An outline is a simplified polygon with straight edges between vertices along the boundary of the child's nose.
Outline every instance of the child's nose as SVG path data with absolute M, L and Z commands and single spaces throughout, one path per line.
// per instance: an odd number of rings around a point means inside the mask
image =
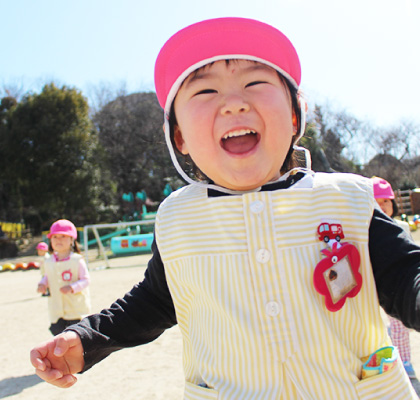
M 221 108 L 221 112 L 223 115 L 227 115 L 248 112 L 250 108 L 250 107 L 248 103 L 242 96 L 238 95 L 230 95 L 225 97 L 225 103 Z

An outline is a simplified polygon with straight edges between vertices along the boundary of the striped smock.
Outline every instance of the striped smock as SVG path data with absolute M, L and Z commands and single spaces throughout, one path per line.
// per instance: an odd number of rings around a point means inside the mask
M 183 358 L 186 381 L 185 399 L 341 399 L 417 399 L 400 361 L 393 370 L 361 381 L 361 358 L 390 343 L 380 312 L 368 251 L 368 231 L 374 205 L 370 180 L 352 174 L 310 174 L 288 189 L 209 198 L 206 188 L 193 184 L 171 194 L 160 207 L 156 222 L 156 239 L 165 269 L 166 278 L 174 303 L 178 322 L 183 338 Z M 356 245 L 361 257 L 360 271 L 363 281 L 361 289 L 356 297 L 347 299 L 340 311 L 332 312 L 326 309 L 324 299 L 313 287 L 313 274 L 317 263 L 324 258 L 320 251 L 327 245 L 317 237 L 317 227 L 324 219 L 333 219 L 342 225 L 345 237 L 343 241 Z

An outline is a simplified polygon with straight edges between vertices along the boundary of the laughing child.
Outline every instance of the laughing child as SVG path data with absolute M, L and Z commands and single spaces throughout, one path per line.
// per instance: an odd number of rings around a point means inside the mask
M 165 115 L 165 136 L 172 159 L 179 173 L 189 184 L 169 196 L 160 206 L 156 220 L 153 253 L 143 280 L 108 309 L 86 318 L 60 335 L 35 347 L 31 353 L 31 361 L 40 377 L 56 386 L 69 387 L 76 382 L 75 374 L 88 369 L 115 350 L 151 342 L 173 325 L 178 324 L 183 337 L 183 357 L 185 377 L 185 399 L 369 399 L 413 399 L 417 399 L 380 315 L 380 306 L 411 328 L 420 329 L 419 297 L 420 248 L 406 238 L 399 227 L 376 207 L 370 180 L 355 175 L 319 173 L 296 167 L 295 156 L 297 143 L 304 131 L 305 104 L 299 92 L 301 72 L 298 56 L 291 42 L 276 28 L 255 20 L 239 18 L 219 18 L 194 24 L 176 33 L 162 48 L 155 66 L 156 93 Z

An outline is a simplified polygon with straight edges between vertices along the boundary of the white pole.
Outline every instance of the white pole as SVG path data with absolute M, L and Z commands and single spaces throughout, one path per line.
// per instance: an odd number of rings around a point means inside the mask
M 93 230 L 94 234 L 100 250 L 103 254 L 106 264 L 106 268 L 110 268 L 108 258 L 106 254 L 105 249 L 99 236 L 97 229 L 103 228 L 124 227 L 140 225 L 151 225 L 155 223 L 155 220 L 140 220 L 142 221 L 122 222 L 107 224 L 102 224 L 84 225 L 84 246 L 86 262 L 88 268 L 89 268 L 88 253 L 88 230 L 91 229 Z

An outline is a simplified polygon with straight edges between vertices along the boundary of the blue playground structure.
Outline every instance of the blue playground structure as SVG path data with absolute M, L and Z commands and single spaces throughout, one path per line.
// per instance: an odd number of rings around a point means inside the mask
M 88 225 L 83 228 L 83 236 L 84 250 L 86 253 L 86 261 L 88 258 L 88 247 L 97 244 L 100 252 L 103 256 L 108 268 L 108 258 L 104 246 L 106 244 L 115 256 L 122 255 L 151 253 L 151 247 L 154 237 L 154 223 L 156 216 L 156 212 L 149 212 L 145 204 L 147 196 L 144 190 L 135 194 L 131 193 L 124 193 L 121 198 L 127 203 L 131 213 L 123 216 L 123 220 L 117 223 L 109 224 Z M 166 198 L 172 191 L 171 186 L 167 184 L 163 192 Z M 95 238 L 88 240 L 88 232 L 89 228 L 93 231 Z M 100 236 L 98 230 L 101 229 L 107 229 L 108 233 Z M 140 201 L 141 208 L 134 203 Z M 114 229 L 111 233 L 108 231 Z
M 153 233 L 148 233 L 146 234 L 142 234 L 126 236 L 120 236 L 112 238 L 110 244 L 111 251 L 115 254 L 138 253 L 151 253 L 151 246 L 153 241 L 154 235 Z

